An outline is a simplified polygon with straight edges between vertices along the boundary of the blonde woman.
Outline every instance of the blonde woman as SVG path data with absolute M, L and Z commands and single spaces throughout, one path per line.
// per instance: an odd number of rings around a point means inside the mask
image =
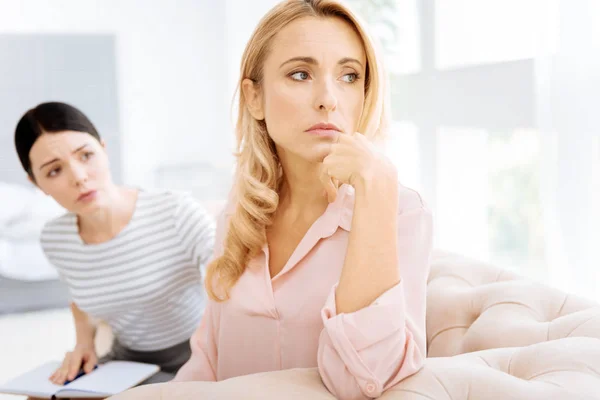
M 325 385 L 338 399 L 373 398 L 420 369 L 426 356 L 425 315 L 426 286 L 432 237 L 431 216 L 419 194 L 398 183 L 396 170 L 372 143 L 383 135 L 386 125 L 385 79 L 376 52 L 363 26 L 347 8 L 336 1 L 290 0 L 277 5 L 262 19 L 246 46 L 241 66 L 239 115 L 237 125 L 237 176 L 232 197 L 217 226 L 215 257 L 207 270 L 206 287 L 210 298 L 203 321 L 191 340 L 192 355 L 174 379 L 214 381 L 247 374 L 300 367 L 318 367 Z

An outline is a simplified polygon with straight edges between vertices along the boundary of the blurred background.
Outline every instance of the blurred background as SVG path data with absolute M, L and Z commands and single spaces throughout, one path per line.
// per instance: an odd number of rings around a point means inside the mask
M 503 266 L 553 286 L 600 301 L 600 261 L 595 251 L 600 243 L 600 73 L 600 1 L 591 0 L 351 0 L 352 4 L 382 43 L 391 84 L 393 126 L 386 151 L 398 167 L 402 183 L 422 192 L 435 217 L 435 246 Z M 162 0 L 0 0 L 0 315 L 64 306 L 60 283 L 44 259 L 36 239 L 44 221 L 62 211 L 28 185 L 14 150 L 13 135 L 16 122 L 26 110 L 41 102 L 53 100 L 69 102 L 87 113 L 105 139 L 117 181 L 131 185 L 189 190 L 205 204 L 220 204 L 227 194 L 233 169 L 233 119 L 231 109 L 241 54 L 253 27 L 276 0 Z M 0 318 L 0 336 L 15 334 L 15 319 Z M 70 327 L 68 314 L 52 315 L 43 324 Z M 67 344 L 72 335 L 55 334 Z

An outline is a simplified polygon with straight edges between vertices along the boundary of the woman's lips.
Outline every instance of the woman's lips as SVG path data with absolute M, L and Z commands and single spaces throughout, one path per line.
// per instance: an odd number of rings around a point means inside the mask
M 322 137 L 329 137 L 334 138 L 341 133 L 339 131 L 331 129 L 314 129 L 312 130 L 308 130 L 307 133 L 317 136 Z
M 95 199 L 97 192 L 94 190 L 93 190 L 81 194 L 78 199 L 77 201 L 79 202 L 83 202 L 85 203 L 93 200 L 94 199 Z
M 326 123 L 322 122 L 324 123 L 319 123 L 314 125 L 305 132 L 316 136 L 323 137 L 329 137 L 334 138 L 341 133 L 341 129 L 337 125 L 330 123 Z

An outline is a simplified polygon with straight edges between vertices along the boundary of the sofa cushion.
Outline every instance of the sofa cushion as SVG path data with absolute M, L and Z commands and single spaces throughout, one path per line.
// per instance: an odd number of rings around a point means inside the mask
M 600 306 L 592 301 L 522 278 L 513 273 L 494 266 L 449 253 L 436 252 L 432 260 L 427 296 L 427 320 L 428 356 L 447 356 L 493 348 L 522 346 L 560 338 L 585 336 L 600 338 Z
M 511 399 L 534 400 L 587 400 L 600 399 L 600 340 L 592 338 L 567 338 L 518 348 L 493 349 L 450 357 L 428 358 L 423 369 L 416 374 L 406 379 L 382 395 L 380 400 L 507 400 Z M 115 400 L 154 399 L 172 400 L 213 399 L 238 399 L 335 400 L 322 383 L 317 368 L 305 369 L 295 369 L 242 376 L 218 382 L 179 382 L 142 386 L 111 398 Z

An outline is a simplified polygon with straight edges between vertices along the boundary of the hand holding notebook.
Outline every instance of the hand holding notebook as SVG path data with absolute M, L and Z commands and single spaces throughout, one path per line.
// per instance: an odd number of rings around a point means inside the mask
M 0 393 L 24 395 L 40 398 L 52 399 L 65 398 L 105 398 L 126 390 L 139 384 L 159 371 L 159 367 L 156 365 L 125 361 L 111 361 L 101 365 L 90 373 L 85 374 L 65 385 L 57 385 L 50 382 L 48 378 L 61 364 L 60 362 L 49 362 L 4 384 L 0 385 Z

